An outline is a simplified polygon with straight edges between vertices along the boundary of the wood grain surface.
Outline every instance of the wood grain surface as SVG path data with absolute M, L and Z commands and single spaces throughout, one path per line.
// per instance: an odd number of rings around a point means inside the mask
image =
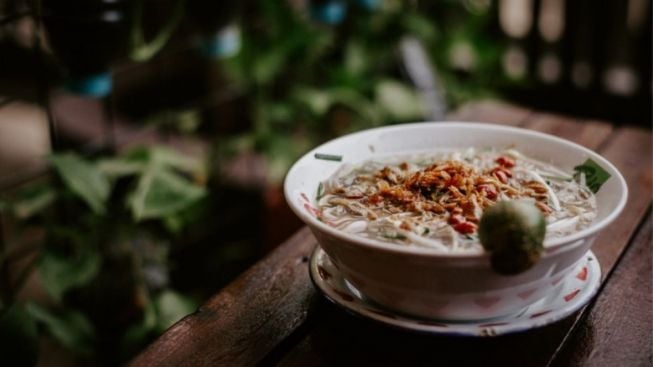
M 639 230 L 637 236 L 619 263 L 611 278 L 592 307 L 583 323 L 569 338 L 560 352 L 552 361 L 551 365 L 604 366 L 653 366 L 653 309 L 652 236 L 652 220 L 650 213 L 645 223 Z
M 600 153 L 618 168 L 627 182 L 629 193 L 628 199 L 625 209 L 615 222 L 605 229 L 594 243 L 593 250 L 600 261 L 604 277 L 618 259 L 625 247 L 625 243 L 632 236 L 636 228 L 651 205 L 652 195 L 652 164 L 651 131 L 634 128 L 623 128 L 618 130 L 610 140 L 609 144 Z
M 197 311 L 177 323 L 132 362 L 132 366 L 230 366 L 255 364 L 305 322 L 310 304 L 315 301 L 316 294 L 309 279 L 307 262 L 316 243 L 308 229 L 304 228 L 265 258 L 212 298 Z
M 362 365 L 389 366 L 457 364 L 467 365 L 544 366 L 549 364 L 602 365 L 604 361 L 615 362 L 607 365 L 650 361 L 650 354 L 631 355 L 647 343 L 642 342 L 627 346 L 612 330 L 629 316 L 618 312 L 623 309 L 650 326 L 651 315 L 644 308 L 647 301 L 636 288 L 621 289 L 628 282 L 645 283 L 641 276 L 650 276 L 650 221 L 636 232 L 651 205 L 651 131 L 627 127 L 615 127 L 603 121 L 583 121 L 490 101 L 464 106 L 451 116 L 457 120 L 485 121 L 523 127 L 557 135 L 598 151 L 613 163 L 623 173 L 631 192 L 626 208 L 614 224 L 601 234 L 593 248 L 601 264 L 605 291 L 599 294 L 596 303 L 557 323 L 529 332 L 486 339 L 440 337 L 398 330 L 352 315 L 327 302 L 315 290 L 310 282 L 306 262 L 316 242 L 306 227 L 207 302 L 200 310 L 177 323 L 132 362 L 136 366 L 167 365 L 267 365 L 300 366 Z M 636 301 L 628 307 L 620 307 L 617 300 L 627 296 Z M 638 328 L 630 338 L 650 337 L 643 328 Z M 650 295 L 650 282 L 641 289 Z M 581 350 L 575 350 L 571 343 L 581 343 Z M 648 252 L 648 261 L 641 251 Z

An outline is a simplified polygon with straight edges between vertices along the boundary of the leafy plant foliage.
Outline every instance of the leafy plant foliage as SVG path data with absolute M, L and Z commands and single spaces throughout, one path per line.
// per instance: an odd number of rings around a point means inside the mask
M 53 174 L 52 180 L 31 185 L 23 189 L 10 201 L 6 201 L 3 210 L 17 220 L 22 234 L 32 228 L 44 228 L 44 241 L 35 265 L 42 284 L 50 297 L 47 304 L 29 303 L 25 305 L 17 304 L 12 289 L 3 289 L 0 322 L 4 327 L 0 337 L 24 339 L 24 351 L 35 355 L 37 330 L 41 330 L 55 339 L 63 346 L 82 355 L 96 355 L 101 338 L 114 333 L 121 341 L 123 350 L 142 344 L 194 309 L 196 305 L 193 300 L 169 289 L 167 256 L 168 238 L 184 228 L 184 212 L 190 210 L 207 196 L 206 189 L 201 185 L 205 172 L 200 162 L 162 147 L 135 148 L 118 156 L 91 160 L 74 153 L 61 153 L 49 157 Z M 32 359 L 16 354 L 16 360 L 29 365 Z M 120 314 L 132 315 L 124 320 L 110 321 Z M 121 350 L 114 348 L 115 359 Z
M 444 83 L 447 100 L 453 104 L 487 93 L 488 87 L 498 83 L 499 46 L 487 35 L 491 15 L 490 2 L 453 1 L 433 2 L 413 2 L 394 0 L 377 1 L 373 7 L 364 2 L 345 2 L 346 17 L 340 22 L 325 22 L 311 18 L 285 1 L 261 0 L 242 25 L 242 51 L 237 55 L 221 62 L 231 82 L 247 97 L 253 128 L 238 136 L 219 140 L 218 145 L 224 154 L 245 150 L 261 151 L 267 160 L 269 181 L 279 183 L 292 162 L 305 151 L 323 141 L 342 134 L 370 127 L 425 119 L 429 108 L 419 90 L 409 81 L 398 54 L 399 44 L 409 36 L 417 40 L 427 49 L 429 67 L 437 68 L 437 77 Z

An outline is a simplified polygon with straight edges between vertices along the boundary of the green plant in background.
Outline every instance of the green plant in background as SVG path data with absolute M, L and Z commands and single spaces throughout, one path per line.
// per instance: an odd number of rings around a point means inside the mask
M 170 288 L 168 255 L 174 238 L 193 224 L 209 192 L 201 185 L 210 174 L 198 162 L 160 147 L 133 149 L 121 155 L 90 160 L 73 153 L 54 154 L 49 161 L 54 174 L 51 180 L 29 186 L 0 206 L 2 212 L 15 219 L 11 238 L 26 238 L 22 234 L 41 233 L 43 240 L 36 261 L 10 284 L 0 284 L 0 347 L 20 344 L 20 348 L 0 349 L 0 354 L 31 364 L 37 351 L 36 337 L 45 333 L 67 348 L 83 355 L 101 356 L 111 363 L 142 348 L 145 342 L 194 309 L 195 301 Z M 289 166 L 303 152 L 331 137 L 370 127 L 424 119 L 428 111 L 418 89 L 407 79 L 398 48 L 407 35 L 418 40 L 425 48 L 444 88 L 443 92 L 450 106 L 487 94 L 502 81 L 499 65 L 501 49 L 488 31 L 492 17 L 491 0 L 402 1 L 398 0 L 348 1 L 343 22 L 328 23 L 311 18 L 311 11 L 291 6 L 289 1 L 261 0 L 245 12 L 247 19 L 241 26 L 242 45 L 237 55 L 217 61 L 228 78 L 228 86 L 244 96 L 246 123 L 252 124 L 237 135 L 214 137 L 218 163 L 231 154 L 252 150 L 266 158 L 268 179 L 272 185 L 279 184 Z M 145 121 L 167 134 L 201 133 L 201 111 L 190 109 L 161 111 Z M 146 43 L 138 22 L 131 39 L 141 50 L 131 55 L 140 61 L 152 57 L 173 31 L 182 12 L 175 7 L 175 17 L 152 43 Z M 34 267 L 48 297 L 45 301 L 26 303 L 17 294 Z M 14 256 L 6 250 L 0 256 L 3 272 Z M 243 249 L 239 241 L 233 247 L 225 247 L 220 256 Z
M 404 76 L 397 46 L 407 36 L 417 39 L 424 45 L 445 86 L 445 95 L 452 105 L 486 94 L 497 68 L 499 51 L 486 35 L 490 14 L 489 7 L 478 1 L 444 1 L 434 5 L 429 2 L 386 0 L 370 7 L 364 2 L 347 2 L 347 14 L 342 24 L 330 25 L 311 20 L 307 13 L 293 7 L 284 1 L 262 0 L 242 28 L 242 50 L 234 57 L 221 62 L 230 79 L 248 98 L 252 128 L 241 136 L 218 139 L 220 150 L 224 152 L 251 150 L 263 153 L 268 162 L 268 175 L 272 184 L 280 182 L 289 166 L 301 153 L 329 138 L 353 131 L 376 126 L 424 119 L 428 110 L 417 90 Z
M 434 36 L 424 42 L 438 69 L 447 101 L 452 108 L 471 100 L 480 98 L 497 97 L 496 91 L 502 86 L 515 81 L 509 81 L 503 72 L 501 60 L 505 46 L 498 32 L 496 21 L 497 1 L 487 0 L 446 0 L 442 1 L 419 1 L 418 11 L 435 29 Z
M 285 2 L 264 0 L 259 2 L 258 12 L 244 26 L 242 48 L 238 55 L 222 63 L 230 79 L 248 96 L 252 130 L 227 142 L 220 140 L 219 144 L 236 150 L 249 149 L 263 153 L 267 159 L 269 178 L 272 183 L 278 183 L 291 163 L 303 152 L 325 139 L 367 127 L 417 119 L 423 116 L 424 110 L 413 88 L 398 77 L 397 60 L 394 47 L 402 34 L 396 27 L 397 17 L 405 8 L 400 1 L 372 13 L 359 9 L 358 14 L 351 13 L 344 24 L 334 27 L 314 22 Z
M 36 252 L 38 259 L 24 270 L 16 285 L 2 284 L 0 319 L 0 340 L 25 340 L 25 351 L 35 351 L 37 330 L 41 330 L 67 348 L 81 355 L 95 356 L 114 362 L 138 349 L 181 317 L 193 311 L 196 306 L 195 301 L 170 289 L 168 254 L 172 238 L 181 232 L 193 218 L 192 213 L 203 201 L 207 193 L 201 184 L 206 174 L 200 162 L 161 147 L 135 148 L 119 156 L 90 160 L 73 153 L 64 153 L 51 156 L 49 161 L 54 173 L 52 180 L 31 185 L 17 193 L 13 199 L 5 202 L 1 210 L 15 220 L 12 238 L 23 239 L 30 233 L 42 233 L 42 245 Z M 47 296 L 44 302 L 25 302 L 16 298 L 27 276 L 35 272 Z M 12 254 L 3 251 L 0 264 L 4 272 L 12 258 Z M 2 343 L 3 358 L 21 352 Z

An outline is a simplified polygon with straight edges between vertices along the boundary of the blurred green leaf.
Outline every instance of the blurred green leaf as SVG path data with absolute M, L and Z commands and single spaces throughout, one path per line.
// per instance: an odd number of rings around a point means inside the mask
M 215 148 L 218 153 L 223 158 L 229 158 L 240 152 L 251 151 L 254 149 L 255 143 L 255 138 L 254 134 L 250 133 L 246 133 L 242 134 L 229 137 L 221 137 L 217 139 Z
M 39 262 L 38 268 L 44 287 L 53 298 L 60 301 L 66 291 L 83 286 L 91 282 L 95 278 L 99 271 L 101 263 L 100 255 L 95 250 L 92 243 L 83 243 L 83 238 L 81 234 L 71 229 L 62 229 L 57 231 L 58 241 L 66 241 L 67 238 L 71 243 L 69 247 L 74 249 L 73 254 L 62 254 L 55 251 L 49 246 L 45 246 Z
M 415 91 L 404 84 L 393 80 L 385 80 L 378 83 L 376 90 L 376 100 L 379 107 L 383 108 L 395 121 L 404 121 L 423 117 L 424 113 L 424 109 L 421 100 Z
M 362 44 L 356 40 L 348 42 L 345 48 L 344 53 L 344 65 L 346 70 L 350 73 L 355 75 L 360 74 L 368 70 L 368 65 L 370 61 L 367 56 L 369 56 Z
M 168 170 L 150 168 L 144 175 L 140 177 L 137 187 L 128 199 L 128 204 L 136 221 L 147 219 L 162 218 L 175 213 L 186 208 L 206 195 L 206 189 L 195 185 L 186 179 Z
M 55 169 L 68 189 L 77 195 L 88 204 L 95 214 L 103 214 L 106 209 L 106 202 L 109 196 L 111 188 L 109 181 L 103 173 L 93 165 L 74 154 L 70 153 L 65 153 L 52 156 L 49 159 Z
M 366 121 L 368 126 L 374 126 L 379 124 L 383 117 L 379 113 L 383 110 L 377 106 L 370 100 L 353 88 L 335 88 L 330 91 L 333 99 L 335 102 L 347 107 L 353 111 Z
M 309 149 L 311 144 L 307 136 L 297 135 L 269 134 L 261 138 L 261 145 L 260 150 L 266 151 L 266 165 L 267 177 L 271 184 L 278 184 L 282 181 L 287 171 L 295 160 L 303 153 Z
M 401 19 L 401 24 L 407 31 L 409 33 L 428 43 L 436 41 L 438 35 L 438 31 L 433 20 L 414 12 L 406 12 Z
M 104 159 L 98 162 L 98 169 L 103 173 L 108 176 L 112 178 L 116 178 L 133 175 L 140 173 L 145 170 L 146 165 L 141 162 L 136 162 L 127 160 L 123 158 L 111 158 L 107 159 Z
M 145 39 L 142 21 L 145 1 L 137 1 L 133 2 L 132 14 L 133 22 L 130 34 L 131 48 L 129 57 L 133 60 L 139 62 L 143 62 L 149 60 L 161 50 L 172 36 L 175 30 L 183 18 L 185 11 L 186 0 L 177 0 L 175 7 L 167 21 L 152 40 L 148 43 Z
M 198 159 L 181 154 L 174 150 L 164 147 L 158 146 L 149 148 L 151 153 L 151 164 L 158 164 L 190 173 L 198 171 L 203 169 L 202 164 Z
M 197 159 L 183 155 L 171 149 L 159 146 L 152 147 L 138 147 L 130 150 L 119 157 L 106 159 L 100 161 L 97 166 L 100 171 L 109 176 L 115 178 L 123 176 L 142 174 L 147 170 L 154 166 L 163 169 L 173 168 L 188 173 L 196 173 L 204 169 L 202 163 Z
M 267 53 L 262 55 L 254 61 L 252 72 L 253 77 L 257 84 L 261 85 L 269 83 L 271 81 L 284 70 L 284 65 L 288 57 L 286 50 L 281 48 L 272 49 Z
M 276 125 L 283 126 L 292 123 L 295 116 L 295 109 L 289 103 L 285 102 L 273 102 L 271 103 L 267 103 L 264 108 L 265 113 L 267 113 L 269 117 L 270 121 L 274 122 Z
M 93 349 L 92 344 L 94 337 L 94 332 L 92 324 L 89 321 L 82 313 L 70 309 L 55 313 L 42 306 L 32 303 L 26 305 L 27 311 L 34 319 L 43 324 L 51 335 L 63 345 L 70 349 L 83 354 L 90 354 Z
M 158 332 L 161 333 L 185 316 L 195 311 L 197 306 L 195 302 L 179 293 L 170 290 L 166 290 L 157 296 L 154 300 L 154 304 L 158 314 L 156 327 Z
M 14 305 L 3 311 L 0 317 L 0 355 L 2 359 L 2 364 L 10 366 L 34 366 L 38 359 L 38 336 L 36 324 L 34 320 L 22 305 Z
M 183 155 L 174 150 L 160 146 L 155 146 L 153 147 L 149 147 L 137 148 L 129 152 L 127 156 L 130 159 L 141 159 L 147 162 L 151 166 L 157 165 L 163 167 L 168 167 L 184 171 L 188 173 L 199 170 L 202 168 L 201 162 L 195 158 Z
M 52 186 L 44 184 L 38 184 L 27 188 L 20 191 L 13 202 L 12 207 L 13 214 L 19 219 L 27 219 L 42 211 L 53 203 L 57 196 L 55 189 Z
M 165 130 L 174 131 L 182 133 L 191 133 L 197 130 L 201 122 L 201 117 L 198 110 L 189 109 L 187 110 L 165 110 L 157 113 L 147 118 L 144 122 L 145 125 L 153 125 L 160 129 Z
M 298 87 L 293 93 L 293 98 L 306 106 L 310 112 L 316 116 L 321 116 L 325 115 L 333 104 L 333 99 L 331 94 L 326 91 L 308 87 Z

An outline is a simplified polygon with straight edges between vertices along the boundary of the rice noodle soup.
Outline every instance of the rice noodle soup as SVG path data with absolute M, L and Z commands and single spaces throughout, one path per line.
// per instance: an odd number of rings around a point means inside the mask
M 464 150 L 447 150 L 370 160 L 357 164 L 344 164 L 328 179 L 319 185 L 317 201 L 320 219 L 348 233 L 400 245 L 428 247 L 438 251 L 476 253 L 483 251 L 477 235 L 478 224 L 484 209 L 501 200 L 530 200 L 545 216 L 547 223 L 546 239 L 562 237 L 589 226 L 597 213 L 595 196 L 585 183 L 584 173 L 571 174 L 552 165 L 529 157 L 513 149 L 500 150 L 471 148 Z

